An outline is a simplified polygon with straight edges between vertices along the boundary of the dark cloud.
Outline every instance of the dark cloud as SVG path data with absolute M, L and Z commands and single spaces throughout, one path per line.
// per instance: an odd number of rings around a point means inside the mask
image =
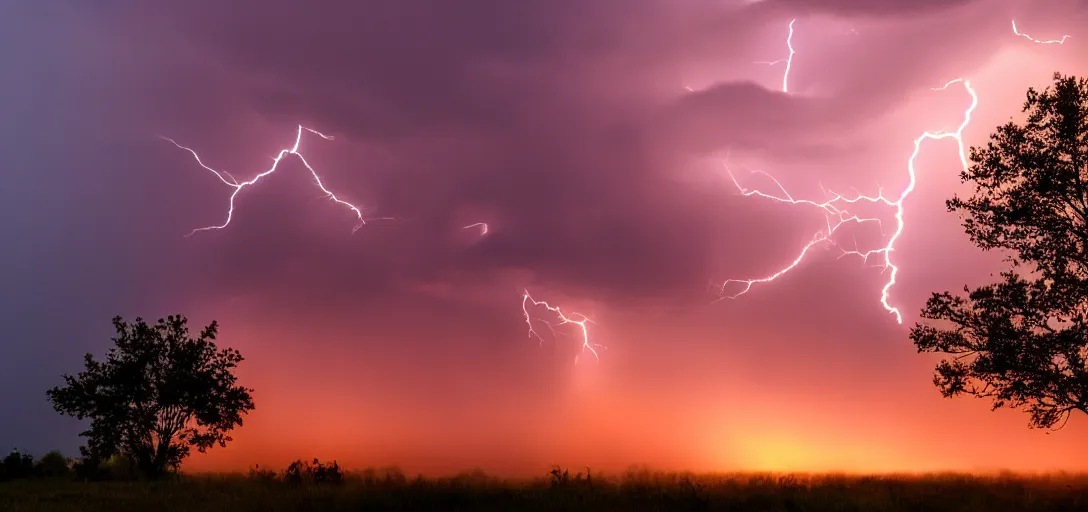
M 285 143 L 293 123 L 303 122 L 340 137 L 335 143 L 306 143 L 311 156 L 334 151 L 340 159 L 320 158 L 338 186 L 373 206 L 377 215 L 399 218 L 351 238 L 343 235 L 351 214 L 329 207 L 316 214 L 307 179 L 299 172 L 239 197 L 239 215 L 229 232 L 202 235 L 208 256 L 195 261 L 219 287 L 321 287 L 325 296 L 379 294 L 400 282 L 517 268 L 533 269 L 539 279 L 599 297 L 657 299 L 694 293 L 728 258 L 712 250 L 741 227 L 716 211 L 729 195 L 691 200 L 692 189 L 675 178 L 690 161 L 726 150 L 755 151 L 800 157 L 832 153 L 845 142 L 829 142 L 826 134 L 854 128 L 902 101 L 906 92 L 937 81 L 927 55 L 941 47 L 949 54 L 989 24 L 937 38 L 906 29 L 863 37 L 846 58 L 854 63 L 831 77 L 816 70 L 819 35 L 797 36 L 804 56 L 794 71 L 798 87 L 823 87 L 830 93 L 816 98 L 788 95 L 747 81 L 721 82 L 694 93 L 662 92 L 662 83 L 680 82 L 671 59 L 717 47 L 723 66 L 752 58 L 727 43 L 745 41 L 766 55 L 765 25 L 782 13 L 887 14 L 941 10 L 969 2 L 915 2 L 909 10 L 894 2 L 766 2 L 689 10 L 670 2 L 598 0 L 589 2 L 387 1 L 314 3 L 257 0 L 236 2 L 193 1 L 165 8 L 147 3 L 111 4 L 93 8 L 102 27 L 115 27 L 116 45 L 136 48 L 137 60 L 115 64 L 147 86 L 145 102 L 183 133 L 197 133 L 246 111 L 283 127 Z M 468 209 L 490 212 L 484 220 L 497 226 L 492 235 L 468 246 L 451 241 L 451 213 Z M 304 267 L 325 276 L 271 281 L 262 276 L 285 275 Z M 216 203 L 210 198 L 194 222 L 216 222 Z M 175 108 L 157 106 L 167 96 Z M 174 161 L 180 172 L 198 172 Z M 337 227 L 320 227 L 318 217 Z M 154 65 L 154 77 L 142 70 Z
M 916 14 L 930 14 L 974 3 L 980 3 L 982 0 L 919 0 L 913 1 L 891 0 L 763 0 L 762 4 L 772 5 L 781 9 L 787 9 L 796 13 L 824 13 L 847 16 L 870 16 L 874 17 L 897 16 Z

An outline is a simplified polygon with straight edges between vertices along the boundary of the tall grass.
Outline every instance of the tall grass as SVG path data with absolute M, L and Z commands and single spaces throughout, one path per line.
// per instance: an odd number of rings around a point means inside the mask
M 275 473 L 259 470 L 246 475 L 184 475 L 171 481 L 86 483 L 70 481 L 28 480 L 0 483 L 0 510 L 15 512 L 45 511 L 116 512 L 129 510 L 202 512 L 207 511 L 402 510 L 608 510 L 853 511 L 1059 512 L 1088 510 L 1088 476 L 1060 474 L 1037 476 L 948 474 L 856 476 L 837 474 L 772 474 L 768 473 L 694 474 L 633 469 L 614 476 L 585 471 L 572 473 L 559 467 L 540 479 L 521 481 L 502 480 L 476 470 L 445 478 L 408 478 L 394 468 L 350 472 L 340 482 L 286 481 Z

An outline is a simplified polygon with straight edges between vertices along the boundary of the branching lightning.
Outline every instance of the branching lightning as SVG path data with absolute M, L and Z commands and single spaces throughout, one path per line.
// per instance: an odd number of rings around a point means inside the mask
M 190 236 L 198 232 L 222 229 L 227 227 L 232 221 L 235 205 L 235 199 L 245 187 L 256 184 L 261 179 L 275 172 L 279 164 L 286 155 L 295 155 L 311 174 L 317 186 L 328 199 L 349 209 L 354 213 L 360 223 L 353 228 L 352 234 L 365 225 L 366 221 L 360 208 L 351 203 L 341 199 L 332 192 L 326 188 L 318 174 L 299 151 L 303 131 L 309 132 L 326 140 L 333 140 L 332 136 L 326 135 L 313 129 L 299 125 L 297 130 L 296 139 L 292 147 L 281 149 L 273 159 L 273 163 L 270 168 L 247 181 L 239 182 L 233 176 L 226 172 L 219 171 L 205 164 L 195 150 L 180 144 L 171 138 L 163 136 L 161 138 L 190 153 L 201 167 L 213 173 L 220 181 L 234 189 L 229 199 L 229 205 L 225 221 L 219 225 L 213 225 L 195 229 L 185 236 Z
M 756 196 L 778 202 L 815 208 L 825 215 L 826 229 L 818 232 L 801 248 L 796 257 L 778 270 L 764 277 L 749 279 L 729 279 L 720 284 L 719 299 L 739 297 L 751 290 L 754 285 L 774 281 L 799 266 L 814 247 L 826 243 L 841 250 L 840 257 L 857 256 L 867 263 L 871 257 L 882 255 L 882 262 L 877 266 L 888 272 L 888 278 L 881 290 L 880 303 L 890 313 L 895 315 L 897 323 L 902 324 L 903 318 L 899 309 L 889 303 L 890 291 L 897 281 L 899 267 L 893 263 L 892 254 L 895 250 L 895 245 L 905 229 L 904 210 L 905 201 L 914 190 L 917 182 L 916 161 L 925 140 L 953 139 L 956 143 L 962 169 L 966 172 L 969 167 L 962 135 L 978 105 L 978 96 L 967 79 L 958 78 L 932 90 L 943 91 L 954 84 L 962 83 L 971 100 L 963 115 L 963 120 L 955 131 L 924 132 L 913 141 L 913 150 L 907 161 L 908 184 L 895 198 L 886 197 L 879 187 L 876 195 L 867 196 L 858 193 L 851 198 L 825 189 L 826 200 L 820 201 L 794 199 L 776 178 L 762 171 L 753 171 L 772 180 L 780 194 L 768 193 L 744 187 L 727 168 L 727 174 L 744 197 Z M 866 203 L 888 207 L 894 211 L 895 229 L 884 246 L 864 251 L 859 249 L 855 240 L 853 249 L 844 249 L 834 238 L 840 227 L 850 223 L 876 223 L 884 236 L 883 224 L 880 218 L 859 217 L 847 209 L 855 203 Z M 775 60 L 755 62 L 771 66 L 785 62 L 781 91 L 789 94 L 789 77 L 795 52 L 792 41 L 796 18 L 790 20 L 786 44 L 788 51 L 787 57 Z M 1011 19 L 1012 33 L 1038 44 L 1063 44 L 1071 35 L 1063 35 L 1060 39 L 1040 40 L 1019 31 L 1015 21 Z M 726 295 L 726 289 L 733 284 L 741 285 L 740 291 L 732 295 Z M 530 323 L 530 334 L 535 334 Z M 858 34 L 852 28 L 849 33 Z M 684 87 L 689 91 L 693 91 L 692 87 Z M 526 292 L 526 300 L 532 300 Z
M 589 351 L 599 363 L 598 349 L 607 349 L 606 346 L 590 342 L 587 324 L 593 322 L 588 318 L 580 313 L 572 312 L 568 315 L 562 312 L 560 308 L 543 301 L 536 301 L 526 289 L 522 298 L 522 309 L 524 318 L 528 328 L 528 336 L 536 339 L 543 343 L 543 339 L 536 331 L 534 327 L 533 318 L 530 313 L 530 308 L 537 307 L 542 307 L 556 316 L 560 320 L 554 323 L 538 319 L 537 320 L 543 323 L 556 335 L 555 327 L 567 324 L 572 324 L 578 327 L 582 342 L 581 349 L 582 353 Z M 577 356 L 575 362 L 579 361 Z
M 1041 44 L 1063 44 L 1067 39 L 1071 37 L 1070 35 L 1063 35 L 1061 39 L 1041 40 L 1035 38 L 1018 30 L 1015 20 L 1012 20 L 1011 24 L 1013 32 L 1016 35 L 1024 38 L 1034 43 Z
M 954 132 L 924 132 L 914 140 L 913 150 L 907 162 L 908 184 L 894 199 L 885 196 L 880 189 L 874 197 L 858 194 L 854 197 L 848 197 L 829 191 L 824 192 L 830 197 L 824 201 L 802 200 L 794 199 L 776 178 L 762 171 L 752 171 L 765 176 L 775 183 L 778 193 L 768 193 L 744 187 L 727 168 L 728 175 L 743 196 L 748 197 L 755 196 L 779 202 L 815 208 L 824 214 L 827 222 L 826 229 L 816 233 L 809 242 L 803 245 L 796 257 L 778 270 L 763 277 L 751 279 L 730 279 L 723 282 L 719 291 L 719 298 L 735 298 L 750 291 L 754 285 L 771 282 L 786 274 L 801 264 L 812 249 L 818 245 L 826 243 L 840 249 L 840 257 L 850 255 L 859 256 L 867 263 L 870 257 L 882 255 L 880 267 L 889 272 L 889 277 L 881 291 L 881 304 L 889 312 L 895 315 L 898 323 L 902 324 L 902 316 L 899 310 L 888 302 L 891 288 L 895 285 L 899 270 L 892 260 L 895 244 L 905 229 L 904 212 L 904 203 L 915 187 L 917 180 L 915 163 L 924 141 L 950 138 L 956 141 L 961 166 L 966 172 L 968 165 L 962 134 L 978 104 L 978 97 L 967 79 L 957 78 L 933 90 L 944 90 L 956 83 L 962 83 L 971 98 L 970 104 L 965 111 L 962 122 Z M 860 202 L 882 205 L 893 208 L 896 228 L 883 247 L 862 251 L 855 246 L 852 250 L 843 249 L 835 240 L 836 232 L 846 223 L 857 223 L 874 222 L 883 229 L 880 219 L 859 217 L 849 212 L 847 208 L 852 204 Z M 783 92 L 788 92 L 788 76 L 794 52 L 792 45 L 793 25 L 791 20 L 787 45 L 790 51 L 788 58 L 762 63 L 772 65 L 785 61 L 788 65 L 783 77 Z M 1071 36 L 1063 35 L 1061 39 L 1040 40 L 1019 31 L 1013 19 L 1011 25 L 1014 34 L 1037 44 L 1062 44 Z M 732 295 L 725 295 L 726 288 L 733 284 L 741 285 L 740 291 Z
M 794 24 L 797 19 L 792 19 L 789 24 L 789 29 L 786 41 L 788 52 L 788 56 L 784 58 L 771 61 L 757 61 L 756 64 L 764 64 L 772 66 L 785 62 L 786 65 L 782 80 L 782 92 L 789 93 L 788 84 L 789 75 L 792 65 L 793 58 L 796 53 L 792 45 L 792 38 L 794 34 Z
M 881 303 L 886 310 L 895 315 L 898 323 L 902 324 L 902 316 L 898 308 L 891 306 L 888 301 L 891 288 L 895 285 L 899 269 L 892 261 L 892 254 L 895 249 L 895 244 L 905 228 L 904 215 L 904 202 L 915 188 L 917 177 L 915 162 L 924 141 L 950 138 L 956 141 L 961 164 L 965 171 L 968 166 L 965 147 L 962 138 L 963 131 L 971 121 L 971 117 L 978 104 L 978 97 L 968 81 L 961 78 L 951 81 L 933 90 L 942 90 L 961 82 L 972 99 L 964 114 L 963 121 L 954 132 L 925 132 L 914 140 L 914 148 L 907 162 L 909 181 L 907 185 L 894 199 L 885 196 L 879 189 L 877 195 L 848 197 L 829 191 L 830 198 L 823 201 L 802 200 L 794 199 L 778 181 L 768 174 L 757 171 L 773 180 L 781 194 L 772 194 L 745 188 L 730 171 L 730 178 L 744 196 L 755 196 L 780 202 L 816 208 L 824 214 L 827 221 L 826 229 L 816 233 L 793 260 L 777 271 L 766 276 L 753 279 L 731 279 L 724 281 L 719 292 L 721 298 L 735 298 L 746 293 L 756 284 L 766 283 L 777 279 L 800 265 L 812 248 L 825 242 L 841 249 L 842 256 L 851 255 L 858 256 L 867 262 L 870 257 L 879 254 L 883 256 L 881 267 L 889 272 L 889 277 L 881 292 Z M 888 238 L 885 246 L 865 251 L 842 249 L 833 238 L 840 227 L 848 223 L 874 222 L 881 226 L 880 219 L 858 217 L 847 210 L 850 204 L 860 202 L 884 205 L 893 208 L 896 225 L 894 233 Z M 729 296 L 725 295 L 725 289 L 732 284 L 739 284 L 743 286 L 738 293 Z

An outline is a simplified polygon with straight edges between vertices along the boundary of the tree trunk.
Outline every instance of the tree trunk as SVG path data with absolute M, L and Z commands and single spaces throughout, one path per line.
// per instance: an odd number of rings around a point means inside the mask
M 160 432 L 158 445 L 156 449 L 153 462 L 156 473 L 155 478 L 164 475 L 167 471 L 167 466 L 171 443 L 174 433 L 172 432 L 164 435 Z

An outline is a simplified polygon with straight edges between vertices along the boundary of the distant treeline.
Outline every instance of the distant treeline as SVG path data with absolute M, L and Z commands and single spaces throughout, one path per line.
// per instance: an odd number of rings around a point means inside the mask
M 52 451 L 47 453 L 40 458 L 36 459 L 30 454 L 13 449 L 0 463 L 0 481 L 30 478 L 52 478 L 65 477 L 74 475 L 73 460 L 66 457 L 58 451 Z
M 44 478 L 69 478 L 90 481 L 126 481 L 143 480 L 147 476 L 141 474 L 136 463 L 128 457 L 121 455 L 116 455 L 96 464 L 92 463 L 89 458 L 68 458 L 58 451 L 51 451 L 36 459 L 32 454 L 15 449 L 0 461 L 0 482 L 21 479 Z M 286 470 L 279 472 L 255 466 L 249 470 L 248 478 L 268 482 L 280 482 L 292 484 L 308 483 L 337 485 L 344 481 L 344 471 L 337 461 L 323 462 L 316 458 L 311 461 L 297 460 L 288 465 Z M 403 474 L 397 480 L 404 480 Z

